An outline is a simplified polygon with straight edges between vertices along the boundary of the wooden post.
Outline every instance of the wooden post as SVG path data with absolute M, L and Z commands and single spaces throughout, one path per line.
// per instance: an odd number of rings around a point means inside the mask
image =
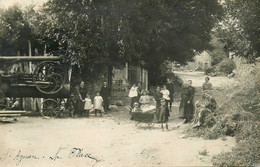
M 112 88 L 112 79 L 113 71 L 112 73 L 113 68 L 110 66 L 108 66 L 108 72 L 107 79 L 108 87 Z
M 128 62 L 126 62 L 125 67 L 125 79 L 127 83 L 128 81 Z
M 46 51 L 47 53 L 47 45 L 45 43 L 44 52 L 44 56 L 47 56 Z
M 31 48 L 31 43 L 29 39 L 28 43 L 29 47 L 29 57 L 33 56 L 32 55 Z M 31 75 L 32 71 L 32 63 L 33 62 L 29 61 L 29 72 Z
M 25 110 L 30 111 L 31 111 L 33 107 L 32 108 L 33 104 L 33 98 L 26 98 L 25 109 Z M 31 74 L 32 72 L 32 63 L 33 62 L 29 61 L 28 68 L 28 73 Z M 33 56 L 32 55 L 31 48 L 31 42 L 29 39 L 28 43 L 29 49 L 29 57 Z

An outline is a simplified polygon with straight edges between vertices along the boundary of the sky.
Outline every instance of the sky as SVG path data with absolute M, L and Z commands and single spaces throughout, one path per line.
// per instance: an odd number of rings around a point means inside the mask
M 41 5 L 48 0 L 0 0 L 0 8 L 4 8 L 5 9 L 13 5 L 18 4 L 19 6 L 24 7 L 32 4 Z

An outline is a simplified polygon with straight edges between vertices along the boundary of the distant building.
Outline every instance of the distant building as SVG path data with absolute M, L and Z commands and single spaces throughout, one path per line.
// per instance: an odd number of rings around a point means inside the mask
M 197 64 L 199 68 L 199 69 L 204 70 L 210 67 L 211 67 L 212 60 L 210 55 L 207 51 L 203 51 L 203 52 L 195 56 L 195 63 L 197 63 Z
M 136 66 L 129 66 L 128 63 L 126 63 L 124 68 L 120 69 L 118 69 L 114 68 L 113 70 L 112 85 L 113 91 L 128 91 L 129 88 L 135 83 L 141 83 L 142 87 L 142 89 L 148 89 L 148 72 L 146 69 Z

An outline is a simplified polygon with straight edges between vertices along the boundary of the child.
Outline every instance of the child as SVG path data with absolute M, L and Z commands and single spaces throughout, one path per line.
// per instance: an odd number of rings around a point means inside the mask
M 87 92 L 86 97 L 84 100 L 84 110 L 87 117 L 89 117 L 89 112 L 92 108 L 92 103 L 90 97 L 90 96 Z
M 132 112 L 141 112 L 141 110 L 139 106 L 139 103 L 137 102 L 134 103 L 134 109 L 133 107 Z
M 159 115 L 158 113 L 159 117 L 159 122 L 161 123 L 161 127 L 163 131 L 164 130 L 163 123 L 167 124 L 166 125 L 166 129 L 168 129 L 168 123 L 169 111 L 166 107 L 166 103 L 164 99 L 162 99 L 161 102 L 161 106 L 159 108 Z
M 135 119 L 133 118 L 133 114 L 132 113 L 141 112 L 142 112 L 139 106 L 139 103 L 137 102 L 136 101 L 133 105 L 134 108 L 131 110 L 131 117 L 130 120 L 131 120 Z
M 168 107 L 170 100 L 170 94 L 169 89 L 168 91 L 166 85 L 163 85 L 163 87 L 161 91 L 159 92 L 161 92 L 163 97 L 161 97 L 165 100 L 166 104 L 166 108 L 169 109 Z
M 94 104 L 95 116 L 97 116 L 97 112 L 99 111 L 100 112 L 100 116 L 102 116 L 103 104 L 103 99 L 100 95 L 100 92 L 98 91 L 97 90 L 96 95 L 94 98 Z

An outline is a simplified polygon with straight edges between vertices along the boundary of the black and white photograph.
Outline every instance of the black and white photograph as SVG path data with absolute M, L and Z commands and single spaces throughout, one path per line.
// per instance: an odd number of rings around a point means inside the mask
M 0 0 L 0 167 L 202 167 L 260 167 L 260 0 Z

